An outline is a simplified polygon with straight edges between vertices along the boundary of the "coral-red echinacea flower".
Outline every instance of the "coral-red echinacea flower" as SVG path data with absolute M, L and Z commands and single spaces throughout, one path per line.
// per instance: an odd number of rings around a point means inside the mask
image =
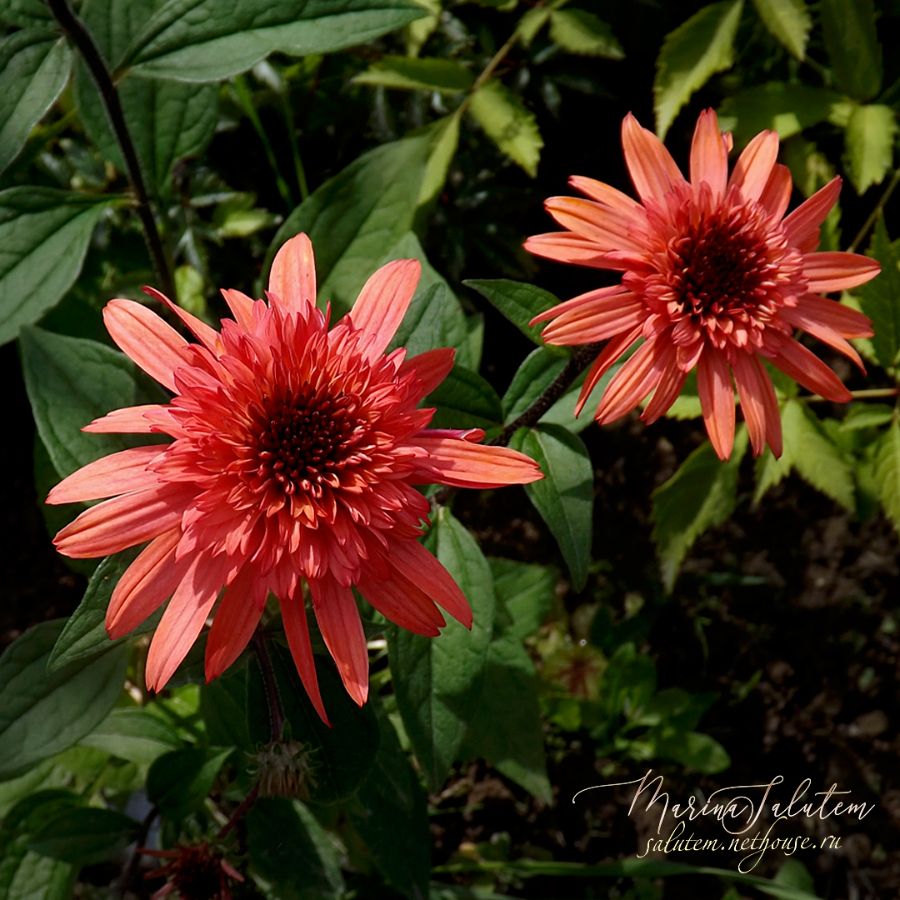
M 466 488 L 488 488 L 532 482 L 542 477 L 535 461 L 508 448 L 479 445 L 483 431 L 428 429 L 434 410 L 417 406 L 450 373 L 454 350 L 435 349 L 407 359 L 403 348 L 385 352 L 414 294 L 421 270 L 417 260 L 394 260 L 370 276 L 351 311 L 329 329 L 329 313 L 317 309 L 313 247 L 303 233 L 286 242 L 273 261 L 266 300 L 255 301 L 235 289 L 222 291 L 232 314 L 217 331 L 152 290 L 147 291 L 171 309 L 197 339 L 191 343 L 144 305 L 123 298 L 110 301 L 103 312 L 107 329 L 121 350 L 174 395 L 169 403 L 118 409 L 84 427 L 86 431 L 168 435 L 172 442 L 125 450 L 99 459 L 65 478 L 49 495 L 48 503 L 66 503 L 111 498 L 84 511 L 54 538 L 59 551 L 71 557 L 99 557 L 150 541 L 114 588 L 105 622 L 113 639 L 127 634 L 169 600 L 150 645 L 146 669 L 147 687 L 160 691 L 179 666 L 215 607 L 204 660 L 207 679 L 217 677 L 240 656 L 258 624 L 269 593 L 279 600 L 287 640 L 303 684 L 320 715 L 325 719 L 305 611 L 306 587 L 321 634 L 350 696 L 362 706 L 368 690 L 368 650 L 352 588 L 390 620 L 419 634 L 434 636 L 446 622 L 436 604 L 468 627 L 473 616 L 465 597 L 445 568 L 418 542 L 430 503 L 415 486 L 434 483 Z
M 833 371 L 793 336 L 799 328 L 863 366 L 858 354 L 846 339 L 871 336 L 871 323 L 864 315 L 822 295 L 862 285 L 880 272 L 878 263 L 860 254 L 816 251 L 821 224 L 838 198 L 841 182 L 837 177 L 786 216 L 793 184 L 788 168 L 777 163 L 778 134 L 766 130 L 751 140 L 728 173 L 731 136 L 720 132 L 715 111 L 705 110 L 698 119 L 690 152 L 690 180 L 686 180 L 661 141 L 629 114 L 622 124 L 624 157 L 640 202 L 604 183 L 575 175 L 569 182 L 587 198 L 556 197 L 546 200 L 547 211 L 566 230 L 528 238 L 525 248 L 545 258 L 623 273 L 619 284 L 590 291 L 547 310 L 533 321 L 550 323 L 542 333 L 547 344 L 576 345 L 608 341 L 587 375 L 576 412 L 608 369 L 635 344 L 640 344 L 607 385 L 594 417 L 601 425 L 632 411 L 652 393 L 641 417 L 649 424 L 663 415 L 677 398 L 689 373 L 695 368 L 704 421 L 714 449 L 723 460 L 731 454 L 735 429 L 734 381 L 754 452 L 760 454 L 768 443 L 777 457 L 782 451 L 781 423 L 773 387 L 763 359 L 809 390 L 835 402 L 847 402 L 851 395 Z

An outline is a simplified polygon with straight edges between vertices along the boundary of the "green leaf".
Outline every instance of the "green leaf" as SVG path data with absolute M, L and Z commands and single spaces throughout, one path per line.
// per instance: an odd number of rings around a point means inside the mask
M 247 816 L 248 844 L 252 869 L 268 883 L 267 896 L 276 896 L 281 900 L 305 900 L 309 898 L 328 898 L 344 895 L 344 884 L 339 864 L 330 858 L 335 854 L 328 845 L 329 838 L 310 812 L 299 802 L 283 798 L 262 798 L 256 801 Z
M 297 56 L 328 53 L 369 42 L 424 15 L 422 8 L 406 0 L 283 0 L 274 4 L 266 0 L 243 0 L 239 3 L 222 3 L 217 0 L 168 0 L 138 33 L 121 63 L 123 67 L 130 66 L 143 75 L 195 82 L 219 81 L 247 70 L 275 51 Z
M 43 856 L 78 865 L 87 865 L 114 859 L 137 837 L 139 824 L 127 816 L 109 809 L 77 807 L 64 809 L 44 823 L 34 834 L 29 842 L 29 849 Z
M 726 521 L 735 508 L 740 463 L 747 446 L 747 436 L 744 428 L 740 428 L 736 434 L 733 454 L 728 462 L 720 461 L 710 443 L 705 443 L 690 454 L 671 478 L 653 492 L 653 538 L 656 544 L 665 588 L 669 593 L 674 586 L 682 561 L 698 537 L 709 529 Z
M 470 88 L 474 80 L 472 73 L 461 63 L 447 59 L 417 58 L 389 55 L 382 58 L 353 79 L 354 83 L 409 90 L 424 90 L 450 94 L 464 92 Z
M 525 170 L 531 177 L 535 177 L 543 141 L 534 116 L 523 106 L 521 99 L 505 88 L 499 81 L 493 80 L 486 83 L 472 95 L 469 110 L 472 116 L 502 153 Z
M 892 167 L 894 139 L 898 129 L 895 113 L 889 106 L 874 104 L 854 107 L 847 126 L 846 134 L 847 164 L 850 175 L 859 194 L 864 193 L 870 186 L 880 184 Z
M 850 432 L 873 427 L 879 427 L 892 421 L 895 408 L 885 403 L 863 403 L 850 406 L 844 418 L 839 425 L 840 430 Z
M 138 707 L 118 707 L 88 735 L 80 740 L 80 746 L 98 749 L 118 758 L 141 765 L 150 765 L 163 754 L 179 748 L 179 736 L 165 720 Z
M 353 795 L 368 775 L 378 748 L 379 733 L 372 706 L 358 707 L 348 695 L 330 657 L 316 656 L 316 666 L 322 698 L 331 726 L 322 722 L 309 700 L 300 680 L 289 651 L 279 643 L 271 643 L 270 649 L 271 660 L 290 737 L 303 744 L 310 760 L 309 792 L 315 803 L 328 804 L 340 802 Z M 258 744 L 268 743 L 271 736 L 266 695 L 258 663 L 249 666 L 246 713 L 250 737 Z
M 892 245 L 885 226 L 884 217 L 880 216 L 876 224 L 867 253 L 881 264 L 881 273 L 873 280 L 854 291 L 863 312 L 872 320 L 874 335 L 870 340 L 879 364 L 886 368 L 896 365 L 900 359 L 900 267 L 900 251 Z
M 55 334 L 38 328 L 31 328 L 22 333 L 21 342 L 25 383 L 39 435 L 59 476 L 65 476 L 99 457 L 139 444 L 153 443 L 146 435 L 136 437 L 82 433 L 82 426 L 113 409 L 157 401 L 163 396 L 137 377 L 135 366 L 121 353 L 94 341 Z
M 856 99 L 867 100 L 879 93 L 882 81 L 882 53 L 877 34 L 875 19 L 875 7 L 872 0 L 821 0 L 819 5 L 826 47 L 838 86 Z
M 490 568 L 475 540 L 445 507 L 437 512 L 428 540 L 440 561 L 459 584 L 473 609 L 474 621 L 471 632 L 455 621 L 449 622 L 439 637 L 431 639 L 396 628 L 388 639 L 390 665 L 399 710 L 413 750 L 421 766 L 426 782 L 432 790 L 437 790 L 443 782 L 460 748 L 469 718 L 482 697 L 482 677 L 494 622 L 495 598 Z
M 735 140 L 738 145 L 743 145 L 762 130 L 771 129 L 777 131 L 781 139 L 785 140 L 807 128 L 832 118 L 836 110 L 846 101 L 841 95 L 828 89 L 802 84 L 791 84 L 780 82 L 772 82 L 736 93 L 725 99 L 720 108 L 722 129 L 734 130 Z
M 656 114 L 657 132 L 662 140 L 677 114 L 694 92 L 704 85 L 712 75 L 730 68 L 734 60 L 734 42 L 743 5 L 742 0 L 729 0 L 706 6 L 666 36 L 657 60 L 654 87 L 654 107 Z
M 380 146 L 364 154 L 337 175 L 322 185 L 288 216 L 276 235 L 263 268 L 267 271 L 276 252 L 287 239 L 300 232 L 306 232 L 314 245 L 320 297 L 333 300 L 342 312 L 351 306 L 362 286 L 388 251 L 411 229 L 433 139 L 440 131 L 432 126 L 428 132 Z
M 551 10 L 546 7 L 533 7 L 525 12 L 520 21 L 517 27 L 517 33 L 522 44 L 526 47 L 530 46 L 533 40 L 549 20 Z
M 421 219 L 432 202 L 436 199 L 443 189 L 452 163 L 458 148 L 461 115 L 459 109 L 455 113 L 443 119 L 436 130 L 431 149 L 425 168 L 419 192 L 417 218 Z
M 174 750 L 158 757 L 151 766 L 147 778 L 147 796 L 149 801 L 158 807 L 163 815 L 181 820 L 189 813 L 200 808 L 211 790 L 225 761 L 233 753 L 233 748 L 211 749 L 189 747 Z
M 531 352 L 520 365 L 502 399 L 504 423 L 509 424 L 528 409 L 549 387 L 560 375 L 569 361 L 563 356 L 542 347 Z
M 52 621 L 32 627 L 8 647 L 0 658 L 0 780 L 16 776 L 35 764 L 72 746 L 88 734 L 107 716 L 121 693 L 128 656 L 127 648 L 116 647 L 88 662 L 77 662 L 52 673 L 47 670 L 49 656 L 63 625 L 62 621 Z
M 798 59 L 804 59 L 806 46 L 812 25 L 812 21 L 804 0 L 753 0 L 756 10 L 765 26 L 774 37 Z
M 696 732 L 675 734 L 670 738 L 662 738 L 656 742 L 656 748 L 659 753 L 695 771 L 705 774 L 715 774 L 726 770 L 731 764 L 731 760 L 727 752 L 718 741 L 707 735 Z
M 625 58 L 624 51 L 608 25 L 593 13 L 579 9 L 565 8 L 552 10 L 550 20 L 550 35 L 552 40 L 563 49 L 576 54 L 594 56 L 617 60 Z
M 77 798 L 68 792 L 53 790 L 45 790 L 24 798 L 7 814 L 0 829 L 0 900 L 67 900 L 71 898 L 76 872 L 72 866 L 40 855 L 28 849 L 32 834 L 62 810 L 77 803 Z
M 875 480 L 880 501 L 888 518 L 900 534 L 900 422 L 895 420 L 887 430 L 879 437 L 874 449 Z
M 424 406 L 436 406 L 437 410 L 431 424 L 437 428 L 481 428 L 488 429 L 500 424 L 502 417 L 501 402 L 496 392 L 488 382 L 477 373 L 457 365 L 442 383 L 424 401 Z
M 0 296 L 4 297 L 0 317 L 0 344 L 16 337 L 22 326 L 36 322 L 66 294 L 80 272 L 94 227 L 108 201 L 89 196 L 37 187 L 17 187 L 0 192 Z
M 381 737 L 373 768 L 348 809 L 350 819 L 372 857 L 375 865 L 387 882 L 397 888 L 406 897 L 426 897 L 430 869 L 430 840 L 427 802 L 418 777 L 411 765 L 408 755 L 402 750 L 393 726 L 377 700 L 372 700 L 377 704 L 376 709 Z
M 134 142 L 144 177 L 152 193 L 166 193 L 173 166 L 179 159 L 200 154 L 211 139 L 216 128 L 218 90 L 216 86 L 187 85 L 179 82 L 125 77 L 118 82 L 117 88 L 125 119 Z M 128 50 L 134 38 L 163 5 L 162 0 L 135 3 L 130 0 L 90 0 L 85 7 L 83 18 L 109 66 L 115 68 Z M 75 83 L 76 100 L 87 133 L 108 159 L 124 170 L 123 158 L 95 84 L 86 67 L 80 64 Z
M 558 304 L 559 300 L 551 293 L 533 285 L 506 279 L 492 279 L 488 280 L 470 279 L 463 282 L 467 287 L 472 288 L 484 297 L 509 321 L 530 340 L 536 344 L 541 345 L 540 333 L 544 325 L 529 326 L 529 322 L 537 315 Z
M 544 479 L 525 486 L 526 492 L 555 538 L 569 569 L 574 589 L 581 590 L 586 583 L 591 550 L 593 498 L 593 470 L 588 451 L 579 437 L 557 425 L 541 425 L 532 429 L 518 429 L 509 445 L 536 460 L 544 473 Z
M 64 88 L 71 68 L 72 56 L 67 41 L 43 29 L 26 29 L 7 36 L 0 44 L 0 173 L 6 168 L 23 147 L 32 129 L 52 105 Z
M 498 627 L 502 616 L 503 620 L 502 631 L 513 635 L 521 640 L 534 634 L 550 615 L 554 599 L 557 575 L 553 568 L 492 557 L 489 561 L 494 579 L 494 585 L 498 603 Z
M 787 464 L 792 466 L 805 481 L 850 511 L 855 510 L 855 493 L 852 467 L 842 453 L 825 434 L 818 420 L 805 404 L 791 399 L 783 406 L 782 423 L 785 450 L 782 459 L 787 455 Z
M 28 28 L 36 26 L 41 26 L 48 30 L 52 30 L 54 25 L 48 5 L 42 0 L 0 0 L 0 22 L 24 28 Z

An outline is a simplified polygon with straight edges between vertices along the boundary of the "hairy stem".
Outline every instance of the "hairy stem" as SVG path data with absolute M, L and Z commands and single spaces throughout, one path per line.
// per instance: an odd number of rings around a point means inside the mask
M 258 780 L 254 784 L 247 795 L 235 809 L 226 823 L 220 829 L 217 833 L 216 838 L 219 841 L 224 840 L 236 826 L 253 805 L 258 797 L 260 789 L 260 784 Z
M 61 27 L 71 40 L 82 57 L 95 82 L 124 160 L 129 180 L 135 197 L 137 214 L 140 220 L 148 250 L 162 291 L 171 297 L 175 297 L 174 279 L 166 255 L 135 147 L 127 126 L 119 97 L 110 72 L 92 36 L 83 23 L 74 13 L 66 0 L 47 0 L 50 10 Z
M 272 741 L 281 741 L 284 723 L 284 715 L 281 700 L 269 651 L 264 635 L 258 630 L 253 636 L 253 645 L 260 668 L 263 680 L 263 684 L 269 713 L 271 738 Z
M 874 225 L 879 215 L 884 209 L 888 201 L 900 182 L 900 168 L 894 172 L 894 175 L 883 192 L 876 205 L 861 227 L 853 241 L 848 247 L 848 251 L 854 252 L 858 249 L 867 233 Z

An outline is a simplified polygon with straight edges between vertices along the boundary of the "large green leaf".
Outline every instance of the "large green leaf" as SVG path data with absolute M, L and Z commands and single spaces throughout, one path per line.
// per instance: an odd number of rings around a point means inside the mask
M 166 190 L 173 165 L 181 158 L 199 154 L 212 137 L 216 126 L 218 89 L 214 86 L 187 85 L 182 82 L 124 77 L 117 87 L 126 122 L 135 145 L 145 179 L 151 191 L 162 192 Z M 115 67 L 127 51 L 132 41 L 156 10 L 162 7 L 164 0 L 89 0 L 81 14 L 109 65 Z M 112 131 L 94 81 L 82 63 L 78 70 L 75 87 L 79 110 L 87 132 L 106 156 L 118 166 L 124 168 L 120 149 Z
M 165 815 L 179 820 L 192 811 L 200 808 L 213 786 L 221 768 L 232 752 L 232 748 L 217 749 L 193 747 L 187 747 L 174 750 L 159 756 L 150 768 L 147 778 L 147 798 Z
M 291 213 L 280 228 L 270 249 L 264 271 L 268 269 L 278 249 L 286 240 L 299 232 L 307 232 L 314 246 L 320 298 L 332 301 L 341 313 L 349 308 L 363 285 L 390 249 L 411 229 L 433 138 L 439 133 L 433 127 L 418 135 L 380 146 L 364 154 L 337 175 L 322 185 Z
M 0 344 L 15 338 L 22 326 L 37 322 L 45 312 L 57 303 L 71 287 L 80 272 L 93 230 L 106 202 L 95 197 L 36 187 L 17 187 L 0 192 L 0 319 Z
M 858 298 L 862 311 L 872 319 L 874 334 L 870 341 L 878 362 L 883 367 L 896 366 L 900 357 L 900 262 L 900 249 L 891 243 L 882 215 L 877 221 L 867 253 L 881 264 L 881 273 L 874 279 L 854 292 Z
M 729 461 L 722 463 L 709 443 L 705 443 L 690 454 L 674 475 L 653 492 L 653 538 L 657 546 L 664 584 L 668 591 L 672 590 L 684 557 L 700 535 L 709 529 L 727 520 L 735 507 L 740 463 L 747 446 L 746 429 L 740 428 L 736 435 L 733 452 Z
M 805 50 L 812 24 L 812 20 L 804 0 L 752 0 L 761 19 L 772 35 L 796 57 L 802 60 L 805 55 Z
M 39 26 L 51 31 L 54 25 L 48 5 L 42 0 L 0 0 L 0 22 L 25 28 Z
M 89 733 L 108 715 L 121 692 L 128 658 L 127 648 L 118 646 L 87 662 L 77 662 L 52 673 L 47 668 L 48 659 L 63 625 L 62 621 L 52 621 L 32 627 L 6 649 L 0 659 L 0 781 L 20 774 L 35 764 L 72 746 Z
M 5 37 L 0 44 L 0 173 L 6 168 L 23 147 L 33 126 L 41 119 L 62 91 L 68 79 L 72 57 L 67 41 L 43 29 L 25 29 Z
M 900 534 L 900 423 L 896 419 L 878 439 L 874 452 L 875 475 L 879 498 L 886 515 Z
M 734 60 L 734 42 L 743 5 L 742 0 L 729 0 L 706 6 L 666 36 L 657 60 L 654 87 L 654 103 L 658 135 L 663 138 L 680 110 L 695 91 L 704 85 L 712 75 L 730 68 Z
M 514 435 L 510 445 L 536 460 L 544 473 L 544 479 L 525 486 L 525 491 L 555 537 L 569 569 L 575 590 L 581 590 L 586 583 L 591 552 L 593 501 L 593 470 L 589 454 L 581 439 L 561 426 L 549 424 L 530 429 L 521 429 Z
M 294 56 L 327 53 L 370 41 L 425 15 L 424 9 L 408 0 L 281 0 L 275 4 L 267 0 L 242 0 L 238 3 L 223 3 L 218 0 L 168 0 L 135 37 L 121 65 L 134 67 L 140 74 L 199 82 L 219 81 L 247 70 L 274 51 Z
M 160 395 L 142 379 L 137 378 L 135 366 L 122 354 L 104 345 L 89 340 L 58 335 L 35 327 L 24 331 L 21 340 L 25 381 L 39 435 L 59 476 L 65 476 L 97 458 L 135 445 L 154 442 L 143 437 L 83 433 L 80 428 L 113 409 L 160 400 Z
M 490 568 L 474 539 L 446 508 L 440 508 L 428 538 L 431 548 L 463 590 L 473 609 L 474 621 L 471 633 L 456 621 L 450 621 L 438 638 L 426 638 L 397 628 L 389 637 L 389 658 L 398 705 L 410 742 L 430 788 L 435 791 L 443 782 L 460 748 L 470 716 L 481 699 L 482 678 L 495 615 L 495 599 Z
M 530 321 L 539 314 L 558 304 L 559 300 L 551 293 L 531 284 L 504 279 L 493 279 L 487 280 L 471 279 L 464 282 L 467 287 L 471 287 L 481 295 L 530 340 L 537 344 L 541 345 L 540 333 L 544 325 L 530 326 Z M 556 353 L 564 352 L 557 349 Z
M 504 87 L 499 81 L 491 80 L 482 86 L 472 95 L 469 110 L 472 116 L 502 153 L 525 170 L 531 176 L 535 178 L 543 141 L 534 115 L 526 109 L 519 97 Z
M 442 428 L 490 428 L 500 424 L 502 416 L 500 400 L 491 385 L 477 373 L 460 366 L 456 366 L 438 388 L 426 398 L 425 405 L 438 407 L 432 422 L 433 427 Z
M 867 100 L 876 95 L 880 89 L 882 80 L 882 53 L 875 22 L 875 6 L 872 0 L 821 0 L 819 5 L 826 48 L 834 71 L 837 86 L 858 100 Z
M 452 94 L 463 92 L 469 88 L 474 80 L 472 73 L 460 63 L 449 59 L 415 58 L 389 55 L 381 58 L 368 69 L 353 79 L 354 83 L 410 90 L 424 90 Z
M 896 115 L 891 107 L 880 104 L 854 106 L 847 126 L 846 137 L 848 170 L 858 193 L 864 193 L 870 186 L 880 184 L 891 169 L 893 154 L 894 139 L 898 129 Z
M 78 865 L 84 865 L 115 859 L 138 836 L 139 824 L 134 819 L 110 809 L 82 807 L 71 807 L 60 810 L 58 814 L 44 822 L 31 837 L 29 848 L 43 856 Z
M 549 616 L 553 603 L 558 573 L 551 567 L 492 557 L 489 561 L 494 579 L 495 591 L 498 603 L 496 631 L 502 631 L 523 639 L 535 633 Z
M 88 735 L 80 740 L 79 745 L 103 751 L 115 757 L 142 765 L 149 765 L 162 755 L 179 747 L 178 733 L 163 718 L 139 707 L 117 707 Z

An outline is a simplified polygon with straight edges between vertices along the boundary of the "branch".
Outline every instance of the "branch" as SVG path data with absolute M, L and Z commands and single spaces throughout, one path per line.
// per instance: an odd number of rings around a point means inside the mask
M 48 0 L 49 8 L 84 60 L 94 80 L 123 156 L 128 175 L 136 200 L 136 210 L 142 226 L 146 243 L 162 291 L 175 300 L 174 282 L 160 235 L 134 143 L 129 132 L 118 94 L 110 72 L 93 38 L 85 26 L 68 5 L 68 0 Z

